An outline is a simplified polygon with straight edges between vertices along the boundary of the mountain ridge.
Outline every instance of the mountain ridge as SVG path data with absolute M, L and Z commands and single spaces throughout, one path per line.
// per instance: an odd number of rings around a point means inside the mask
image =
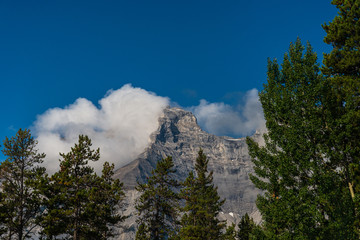
M 114 177 L 121 180 L 124 184 L 128 197 L 127 201 L 130 207 L 125 211 L 131 215 L 127 223 L 134 228 L 134 222 L 136 217 L 132 211 L 135 211 L 133 204 L 137 195 L 134 189 L 138 181 L 144 182 L 156 165 L 157 161 L 168 156 L 172 156 L 176 170 L 175 178 L 182 182 L 187 176 L 189 172 L 194 170 L 194 165 L 199 149 L 202 148 L 209 161 L 208 170 L 213 171 L 214 181 L 214 185 L 218 187 L 218 193 L 222 199 L 226 199 L 221 218 L 227 219 L 231 222 L 237 223 L 242 215 L 247 213 L 253 216 L 257 222 L 260 221 L 260 216 L 255 205 L 256 196 L 261 193 L 248 178 L 249 173 L 253 173 L 253 165 L 249 155 L 245 138 L 234 138 L 223 136 L 216 136 L 202 130 L 197 123 L 197 119 L 192 113 L 179 108 L 169 108 L 164 109 L 163 115 L 159 118 L 159 127 L 150 137 L 150 142 L 148 146 L 136 159 L 124 166 L 116 170 Z M 262 132 L 258 131 L 251 137 L 256 141 L 263 145 Z

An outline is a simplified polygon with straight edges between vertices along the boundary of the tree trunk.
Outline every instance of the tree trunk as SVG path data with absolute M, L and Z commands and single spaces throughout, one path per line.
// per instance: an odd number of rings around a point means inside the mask
M 352 199 L 354 200 L 355 196 L 354 194 L 352 182 L 351 184 L 349 181 L 348 185 L 349 183 L 349 188 Z
M 73 239 L 76 240 L 78 239 L 77 229 L 74 230 Z
M 21 171 L 20 188 L 20 210 L 19 208 L 20 225 L 18 229 L 18 234 L 19 240 L 22 240 L 23 238 L 23 232 L 24 224 L 23 220 L 24 210 L 24 170 L 25 168 L 24 163 L 25 159 L 22 159 L 21 166 Z

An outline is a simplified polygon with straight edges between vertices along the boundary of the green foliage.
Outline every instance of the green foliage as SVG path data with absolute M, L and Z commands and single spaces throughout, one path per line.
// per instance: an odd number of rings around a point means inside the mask
M 255 174 L 250 178 L 258 188 L 265 190 L 265 194 L 258 197 L 257 204 L 264 221 L 264 233 L 267 239 L 348 239 L 353 237 L 351 227 L 352 220 L 349 216 L 351 199 L 343 194 L 342 181 L 341 176 L 330 162 L 324 156 L 323 145 L 327 143 L 326 126 L 326 112 L 324 108 L 325 99 L 323 96 L 325 79 L 319 74 L 319 68 L 316 55 L 309 44 L 304 48 L 299 39 L 290 45 L 289 53 L 285 54 L 281 70 L 276 61 L 268 61 L 268 82 L 264 85 L 264 89 L 259 95 L 263 108 L 268 132 L 265 136 L 265 146 L 261 147 L 248 137 L 247 141 L 250 155 L 253 159 Z
M 249 217 L 247 213 L 243 216 L 242 216 L 241 220 L 238 225 L 239 230 L 238 231 L 237 235 L 239 240 L 250 240 L 250 236 L 254 228 L 255 228 L 255 224 L 252 218 Z
M 213 181 L 213 172 L 208 173 L 207 167 L 208 165 L 208 160 L 201 149 L 195 163 L 196 178 L 191 171 L 183 184 L 183 188 L 181 191 L 182 198 L 185 199 L 185 207 L 182 209 L 184 213 L 181 220 L 181 229 L 179 235 L 181 239 L 201 240 L 204 239 L 221 239 L 223 230 L 225 226 L 223 222 L 217 219 L 217 217 L 225 200 L 221 200 L 217 192 L 217 187 L 214 186 Z
M 225 240 L 234 240 L 238 239 L 236 238 L 237 236 L 235 228 L 235 224 L 233 222 L 233 224 L 227 227 L 224 234 L 223 235 L 222 239 Z
M 123 184 L 117 179 L 115 180 L 112 178 L 114 174 L 114 164 L 110 165 L 108 162 L 104 162 L 103 168 L 101 177 L 96 176 L 95 181 L 89 193 L 89 197 L 87 209 L 90 220 L 88 223 L 91 227 L 91 231 L 88 232 L 86 239 L 107 239 L 111 237 L 115 236 L 114 229 L 113 227 L 122 222 L 126 219 L 126 216 L 122 216 L 119 211 L 122 209 L 122 201 L 125 195 L 123 191 Z
M 138 228 L 137 232 L 136 233 L 135 239 L 138 240 L 147 240 L 150 238 L 148 237 L 149 235 L 148 233 L 149 231 L 144 223 L 141 223 Z
M 303 57 L 300 43 L 291 44 L 289 56 L 285 55 L 281 71 L 276 61 L 268 63 L 268 83 L 260 95 L 269 132 L 265 137 L 266 147 L 260 147 L 249 138 L 248 142 L 251 156 L 254 160 L 256 176 L 250 177 L 256 186 L 265 191 L 265 195 L 258 198 L 257 203 L 264 220 L 264 230 L 255 229 L 257 239 L 286 239 L 290 238 L 303 239 L 357 239 L 354 229 L 360 230 L 360 194 L 359 190 L 360 160 L 360 106 L 360 0 L 333 0 L 332 2 L 339 10 L 339 15 L 331 22 L 323 26 L 327 34 L 324 41 L 334 47 L 330 54 L 324 54 L 324 65 L 321 70 L 326 79 L 320 76 L 315 54 L 308 49 Z
M 124 196 L 121 183 L 117 180 L 112 180 L 114 165 L 104 164 L 103 172 L 101 177 L 96 175 L 93 168 L 88 165 L 88 161 L 97 161 L 100 157 L 99 149 L 95 150 L 91 149 L 91 140 L 86 136 L 80 135 L 78 141 L 68 154 L 61 153 L 60 170 L 50 177 L 45 176 L 42 180 L 41 188 L 45 198 L 43 203 L 48 212 L 42 217 L 42 235 L 48 239 L 52 239 L 57 236 L 65 234 L 66 238 L 75 240 L 86 239 L 107 239 L 113 235 L 113 231 L 112 226 L 125 219 L 117 213 L 119 207 Z
M 2 235 L 5 234 L 7 230 L 6 229 L 5 222 L 6 224 L 6 211 L 7 213 L 6 207 L 3 203 L 5 202 L 5 194 L 1 192 L 0 193 L 0 236 L 4 236 Z
M 358 178 L 360 165 L 360 146 L 359 142 L 360 136 L 360 58 L 360 0 L 335 0 L 331 2 L 339 9 L 339 15 L 334 18 L 332 22 L 322 25 L 327 34 L 323 41 L 333 46 L 332 51 L 328 54 L 324 54 L 324 66 L 321 70 L 328 76 L 329 82 L 328 81 L 329 88 L 327 92 L 328 103 L 326 109 L 328 114 L 327 119 L 328 129 L 329 135 L 327 147 L 328 156 L 337 168 L 341 171 L 343 180 L 342 188 L 349 188 L 345 194 L 351 195 L 354 203 L 353 209 L 353 213 L 356 217 L 355 225 L 360 234 L 360 192 L 358 187 L 360 183 Z
M 1 189 L 0 198 L 0 217 L 1 223 L 0 230 L 3 234 L 1 239 L 11 239 L 14 237 L 21 240 L 30 238 L 33 231 L 37 224 L 36 220 L 42 213 L 40 195 L 36 187 L 40 176 L 45 172 L 45 168 L 37 166 L 42 163 L 45 154 L 39 153 L 36 148 L 37 143 L 31 135 L 30 130 L 26 130 L 19 129 L 15 136 L 4 140 L 2 152 L 7 158 L 0 166 L 0 184 Z
M 339 15 L 334 18 L 333 21 L 328 24 L 324 24 L 323 27 L 327 34 L 324 40 L 324 42 L 333 46 L 333 50 L 328 54 L 324 54 L 324 62 L 325 66 L 323 70 L 324 73 L 330 76 L 338 75 L 349 76 L 355 76 L 359 77 L 360 67 L 360 0 L 333 0 L 332 4 L 336 6 L 339 10 Z
M 331 22 L 323 27 L 328 34 L 323 40 L 334 47 L 330 54 L 324 54 L 324 65 L 322 70 L 328 77 L 327 102 L 326 109 L 328 114 L 327 120 L 329 135 L 328 152 L 332 162 L 341 167 L 347 182 L 354 184 L 351 173 L 351 167 L 358 168 L 354 166 L 359 164 L 360 158 L 359 154 L 360 148 L 358 141 L 360 137 L 360 94 L 360 19 L 360 1 L 356 0 L 337 0 L 332 2 L 339 10 L 339 15 Z
M 172 177 L 175 172 L 174 165 L 171 157 L 168 157 L 157 162 L 156 168 L 151 173 L 153 174 L 148 179 L 148 183 L 138 183 L 136 190 L 142 193 L 135 206 L 139 215 L 137 222 L 139 223 L 139 228 L 136 234 L 136 239 L 152 239 L 150 240 L 166 239 L 170 238 L 176 234 L 178 225 L 178 213 L 179 197 L 175 189 L 179 187 L 179 183 Z

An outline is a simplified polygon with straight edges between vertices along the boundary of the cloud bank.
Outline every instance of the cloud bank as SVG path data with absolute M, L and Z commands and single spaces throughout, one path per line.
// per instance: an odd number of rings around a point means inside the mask
M 128 84 L 117 90 L 111 90 L 99 101 L 98 107 L 85 98 L 80 98 L 64 108 L 53 108 L 38 116 L 33 128 L 34 135 L 37 136 L 39 151 L 48 154 L 44 163 L 49 173 L 53 173 L 59 169 L 59 153 L 67 153 L 78 139 L 79 134 L 87 135 L 92 139 L 93 149 L 100 148 L 100 161 L 91 164 L 97 172 L 101 172 L 102 166 L 105 161 L 115 164 L 115 168 L 120 167 L 133 160 L 148 146 L 150 134 L 158 129 L 158 119 L 170 102 L 168 98 L 159 96 L 155 94 L 139 88 L 135 88 Z M 196 117 L 201 128 L 213 134 L 239 137 L 252 134 L 255 130 L 266 128 L 261 105 L 258 98 L 258 92 L 255 88 L 246 93 L 240 104 L 234 107 L 223 103 L 210 103 L 205 100 L 201 100 L 199 105 L 187 108 L 186 109 L 193 112 Z
M 115 168 L 120 167 L 132 160 L 148 146 L 150 134 L 156 130 L 158 126 L 158 118 L 162 113 L 164 108 L 170 104 L 168 98 L 157 96 L 153 93 L 144 90 L 139 88 L 135 88 L 130 85 L 126 85 L 117 90 L 110 90 L 99 102 L 99 107 L 97 107 L 91 102 L 84 98 L 79 98 L 72 104 L 64 108 L 56 108 L 50 109 L 43 114 L 38 116 L 34 126 L 34 132 L 37 137 L 39 150 L 47 154 L 45 165 L 49 172 L 52 173 L 58 170 L 59 164 L 58 159 L 60 159 L 59 152 L 64 153 L 69 152 L 71 147 L 77 142 L 79 134 L 87 134 L 92 140 L 94 149 L 100 147 L 100 152 L 101 160 L 91 165 L 99 172 L 105 160 L 115 164 Z
M 256 89 L 252 89 L 245 94 L 244 98 L 239 105 L 235 107 L 222 103 L 210 103 L 203 99 L 198 106 L 189 107 L 188 110 L 192 111 L 197 118 L 199 125 L 206 131 L 213 134 L 221 136 L 245 136 L 253 134 L 256 129 L 265 129 L 265 122 L 262 107 L 259 101 L 258 92 Z

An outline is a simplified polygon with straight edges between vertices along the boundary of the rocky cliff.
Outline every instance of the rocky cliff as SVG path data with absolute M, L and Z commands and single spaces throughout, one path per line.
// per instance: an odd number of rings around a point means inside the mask
M 127 212 L 130 216 L 126 223 L 129 228 L 129 235 L 124 235 L 119 239 L 132 239 L 133 233 L 135 229 L 134 222 L 136 217 L 134 212 L 133 203 L 138 195 L 134 189 L 136 185 L 136 181 L 145 181 L 146 177 L 150 175 L 151 170 L 155 167 L 158 160 L 172 155 L 177 172 L 177 178 L 181 181 L 187 177 L 188 172 L 193 170 L 196 157 L 201 147 L 209 160 L 208 168 L 214 172 L 214 183 L 218 188 L 218 192 L 221 197 L 227 199 L 223 207 L 223 212 L 220 217 L 236 223 L 243 214 L 248 213 L 252 215 L 255 219 L 259 221 L 260 217 L 256 209 L 255 203 L 256 197 L 260 192 L 252 183 L 249 178 L 248 174 L 253 172 L 252 163 L 249 156 L 245 138 L 236 139 L 228 137 L 221 137 L 210 134 L 202 130 L 198 125 L 195 116 L 191 113 L 179 108 L 166 108 L 162 116 L 159 120 L 159 129 L 151 135 L 150 144 L 140 156 L 130 163 L 116 171 L 115 177 L 120 179 L 126 187 L 129 205 Z M 258 142 L 263 142 L 261 135 L 258 131 L 252 137 Z

